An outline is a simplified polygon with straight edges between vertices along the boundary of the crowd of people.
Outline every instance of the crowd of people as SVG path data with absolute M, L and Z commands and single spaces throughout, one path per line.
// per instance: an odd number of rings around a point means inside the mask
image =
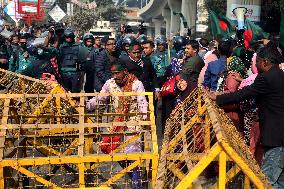
M 249 49 L 245 48 L 239 39 L 225 39 L 210 41 L 204 38 L 192 39 L 182 36 L 175 36 L 171 41 L 162 35 L 152 40 L 141 34 L 126 33 L 122 28 L 120 36 L 116 39 L 107 36 L 101 37 L 95 36 L 91 33 L 85 33 L 81 38 L 70 28 L 50 26 L 44 29 L 38 29 L 12 30 L 13 34 L 7 38 L 1 37 L 0 62 L 1 68 L 21 74 L 36 78 L 40 78 L 47 74 L 54 75 L 57 81 L 69 92 L 78 93 L 83 90 L 87 93 L 100 92 L 106 93 L 113 92 L 153 92 L 155 97 L 154 108 L 162 110 L 162 130 L 164 131 L 165 122 L 176 106 L 180 103 L 200 84 L 208 91 L 208 95 L 222 107 L 234 123 L 238 131 L 244 136 L 244 140 L 260 163 L 263 156 L 263 170 L 275 188 L 284 188 L 284 100 L 284 73 L 282 69 L 283 62 L 282 53 L 275 40 L 263 40 L 250 46 Z M 131 107 L 125 108 L 125 104 L 129 99 L 119 97 L 116 109 L 118 113 L 131 111 Z M 138 96 L 136 100 L 141 104 L 139 111 L 143 113 L 147 112 L 147 101 L 145 97 Z M 102 101 L 106 99 L 92 98 L 87 103 L 87 109 L 91 111 L 95 106 L 98 100 Z M 109 153 L 118 146 L 112 145 L 101 147 L 105 153 Z M 139 151 L 141 147 L 137 144 L 127 148 L 128 152 Z M 134 180 L 139 178 L 134 170 L 133 175 Z M 133 188 L 140 188 L 136 181 Z M 0 33 L 4 34 L 9 30 L 5 30 Z M 113 132 L 117 131 L 121 128 L 116 128 Z M 130 132 L 134 128 L 129 128 Z

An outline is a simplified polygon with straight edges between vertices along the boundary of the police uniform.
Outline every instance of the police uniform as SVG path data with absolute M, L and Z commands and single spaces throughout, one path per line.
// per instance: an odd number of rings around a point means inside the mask
M 82 44 L 88 51 L 88 53 L 86 59 L 86 64 L 85 68 L 86 76 L 86 82 L 84 87 L 84 91 L 87 93 L 93 93 L 95 90 L 95 82 L 94 84 L 95 76 L 95 67 L 94 69 L 95 60 L 97 56 L 100 52 L 102 49 L 100 48 L 88 47 L 83 44 Z
M 54 72 L 50 59 L 58 55 L 58 50 L 54 48 L 46 48 L 42 49 L 42 53 L 40 55 L 37 51 L 32 54 L 30 52 L 27 56 L 27 52 L 21 53 L 19 55 L 19 62 L 17 70 L 15 71 L 16 73 L 36 78 L 40 78 L 41 77 L 43 73 L 47 73 L 54 74 Z
M 85 59 L 87 51 L 86 48 L 76 43 L 70 43 L 64 42 L 60 47 L 59 52 L 60 56 L 59 57 L 59 67 L 60 73 L 62 77 L 62 85 L 68 90 L 73 93 L 77 93 L 81 92 L 82 88 L 82 82 L 83 78 L 82 77 L 83 66 L 85 62 Z

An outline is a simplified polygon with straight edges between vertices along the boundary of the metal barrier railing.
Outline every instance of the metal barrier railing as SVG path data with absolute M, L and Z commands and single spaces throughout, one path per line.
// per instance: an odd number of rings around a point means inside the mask
M 209 171 L 208 168 L 213 167 L 209 173 L 215 172 L 217 179 L 213 180 L 208 188 L 251 188 L 251 186 L 264 189 L 272 188 L 270 184 L 266 178 L 240 135 L 227 115 L 208 98 L 202 89 L 196 89 L 185 101 L 176 108 L 167 121 L 165 134 L 159 163 L 157 188 L 177 188 L 181 189 L 195 187 L 203 187 L 205 182 L 201 182 Z
M 100 188 L 114 187 L 119 188 L 129 188 L 136 184 L 142 187 L 150 187 L 154 188 L 157 174 L 158 158 L 158 152 L 152 93 L 122 93 L 102 94 L 98 93 L 90 94 L 76 94 L 66 93 L 59 84 L 33 79 L 0 69 L 0 86 L 5 87 L 5 94 L 0 94 L 0 115 L 1 119 L 0 152 L 0 188 Z M 92 97 L 109 99 L 106 101 L 97 103 L 93 111 L 87 111 L 86 106 L 87 99 Z M 139 111 L 140 102 L 137 101 L 137 97 L 147 97 L 148 101 L 144 112 Z M 125 102 L 121 108 L 129 107 L 129 111 L 117 112 L 116 108 L 121 100 Z
M 1 168 L 1 188 L 14 188 L 24 184 L 27 188 L 34 188 L 46 186 L 53 188 L 66 188 L 108 186 L 117 185 L 121 187 L 128 187 L 134 184 L 133 174 L 137 174 L 138 181 L 141 186 L 151 185 L 154 187 L 157 173 L 158 153 L 156 131 L 153 110 L 153 103 L 147 103 L 146 112 L 142 113 L 138 111 L 140 104 L 135 100 L 137 96 L 148 96 L 149 102 L 153 102 L 152 93 L 147 93 L 83 94 L 70 94 L 51 94 L 47 95 L 41 94 L 28 94 L 22 95 L 18 94 L 0 95 L 1 108 L 3 108 L 1 124 L 1 141 L 3 156 L 0 164 Z M 112 96 L 130 99 L 127 105 L 132 107 L 130 112 L 120 113 L 115 111 L 116 102 L 112 101 Z M 85 109 L 87 97 L 110 97 L 106 103 L 98 103 L 94 111 L 89 112 Z M 72 105 L 71 98 L 76 98 L 78 103 Z M 111 151 L 105 151 L 102 147 L 109 147 Z M 121 128 L 114 133 L 113 128 Z

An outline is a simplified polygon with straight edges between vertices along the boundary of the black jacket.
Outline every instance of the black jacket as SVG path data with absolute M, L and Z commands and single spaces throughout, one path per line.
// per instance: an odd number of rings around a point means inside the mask
M 125 63 L 126 67 L 129 72 L 130 73 L 134 74 L 143 84 L 146 92 L 152 92 L 156 89 L 154 88 L 159 88 L 159 87 L 155 70 L 150 60 L 150 58 L 146 58 L 144 57 L 141 59 L 143 63 L 143 67 L 139 65 L 138 64 L 138 63 L 130 59 L 131 58 L 127 55 L 123 55 L 121 56 L 120 57 L 121 61 Z
M 94 66 L 95 76 L 94 83 L 95 89 L 98 93 L 100 91 L 107 80 L 111 78 L 111 66 L 114 61 L 115 63 L 116 58 L 108 53 L 107 50 L 104 49 L 96 56 Z
M 275 147 L 284 146 L 284 72 L 277 67 L 279 66 L 273 66 L 268 72 L 259 74 L 256 78 L 253 84 L 240 90 L 233 93 L 225 94 L 219 96 L 218 95 L 216 101 L 219 106 L 236 103 L 245 100 L 243 99 L 255 98 L 259 109 L 259 116 L 261 137 L 261 141 L 263 146 L 268 147 Z

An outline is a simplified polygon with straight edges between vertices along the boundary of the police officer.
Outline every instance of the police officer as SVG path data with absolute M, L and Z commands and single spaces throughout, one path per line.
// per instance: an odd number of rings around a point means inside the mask
M 22 35 L 21 37 L 20 35 L 20 41 L 17 37 L 18 41 L 18 44 L 21 44 L 16 46 L 14 43 L 14 48 L 15 48 L 10 56 L 9 61 L 9 71 L 12 71 L 17 73 L 21 73 L 21 70 L 26 68 L 27 66 L 30 62 L 28 61 L 29 55 L 28 51 L 27 50 L 27 40 L 26 36 Z
M 54 74 L 53 68 L 50 59 L 58 55 L 58 50 L 54 48 L 49 48 L 44 46 L 44 39 L 41 44 L 35 43 L 35 39 L 28 42 L 28 44 L 22 42 L 25 42 L 21 39 L 20 38 L 20 43 L 22 40 L 21 48 L 22 46 L 22 52 L 20 52 L 18 60 L 18 66 L 15 72 L 19 74 L 20 74 L 36 78 L 41 78 L 42 74 L 45 73 Z
M 84 90 L 87 93 L 93 93 L 94 91 L 94 77 L 95 77 L 94 73 L 94 69 L 95 57 L 97 53 L 98 50 L 99 52 L 99 48 L 95 48 L 94 46 L 94 42 L 95 38 L 94 38 L 93 34 L 89 33 L 85 33 L 83 37 L 83 41 L 82 45 L 86 48 L 87 48 L 88 52 L 87 54 L 85 67 L 86 79 Z
M 75 35 L 72 29 L 68 28 L 64 31 L 65 42 L 60 46 L 59 51 L 59 69 L 62 79 L 62 83 L 63 87 L 73 93 L 77 93 L 81 92 L 82 88 L 83 79 L 82 74 L 83 70 L 83 66 L 86 61 L 86 59 L 87 49 L 81 45 L 77 43 L 75 43 Z
M 127 35 L 123 38 L 122 45 L 122 49 L 120 53 L 120 57 L 122 56 L 126 56 L 128 55 L 129 47 L 136 42 L 135 37 L 129 34 Z
M 139 35 L 139 37 L 135 40 L 142 46 L 146 41 L 147 43 L 147 39 L 148 40 L 146 35 L 142 34 L 143 35 Z
M 186 43 L 187 45 L 188 40 L 189 39 L 183 36 L 175 36 L 173 41 L 173 45 L 175 52 L 175 54 L 176 58 L 180 59 L 184 58 L 184 52 Z

